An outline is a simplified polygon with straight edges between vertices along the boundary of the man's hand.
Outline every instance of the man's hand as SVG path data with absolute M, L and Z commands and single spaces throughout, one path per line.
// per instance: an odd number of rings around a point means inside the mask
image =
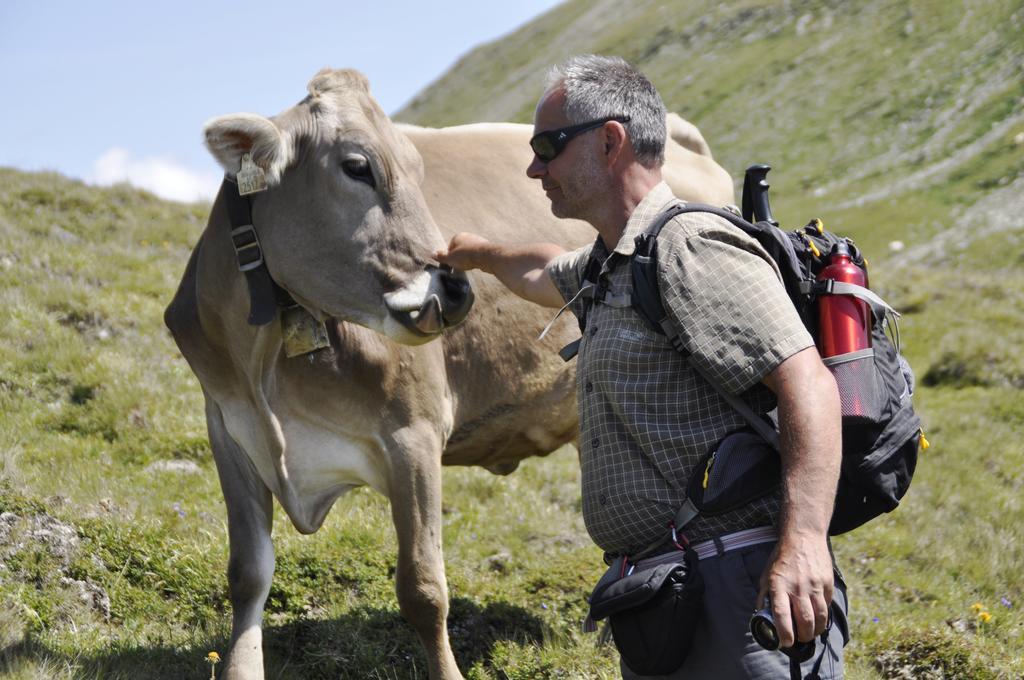
M 561 307 L 563 303 L 561 295 L 546 270 L 547 264 L 565 251 L 560 246 L 547 243 L 518 244 L 514 245 L 493 242 L 474 234 L 462 232 L 453 236 L 446 250 L 441 250 L 434 253 L 439 262 L 464 271 L 478 269 L 494 275 L 516 295 L 532 302 L 549 307 Z
M 766 594 L 770 595 L 772 613 L 780 639 L 780 646 L 785 648 L 794 646 L 796 640 L 804 642 L 812 640 L 823 632 L 827 626 L 834 585 L 832 560 L 826 542 L 820 538 L 809 537 L 796 543 L 778 544 L 767 567 L 761 577 L 760 591 L 758 595 L 757 609 L 763 605 Z
M 441 263 L 463 271 L 468 271 L 482 268 L 485 249 L 490 243 L 487 239 L 477 235 L 465 232 L 461 232 L 453 236 L 446 250 L 440 250 L 434 253 L 434 257 Z

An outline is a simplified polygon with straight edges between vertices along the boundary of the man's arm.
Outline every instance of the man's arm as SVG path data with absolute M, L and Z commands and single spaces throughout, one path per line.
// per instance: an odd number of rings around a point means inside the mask
M 772 611 L 783 647 L 793 646 L 795 638 L 808 642 L 826 629 L 833 590 L 833 566 L 827 544 L 827 533 L 832 513 L 841 460 L 840 401 L 834 378 L 824 366 L 814 347 L 795 353 L 765 377 L 763 382 L 777 395 L 783 484 L 782 512 L 779 523 L 779 542 L 761 579 L 761 589 L 756 607 L 762 606 L 766 592 L 771 594 Z
M 565 252 L 560 246 L 548 243 L 514 245 L 495 243 L 474 234 L 460 233 L 453 237 L 446 250 L 436 252 L 434 256 L 442 263 L 463 271 L 478 269 L 494 275 L 516 295 L 532 302 L 548 307 L 561 307 L 565 302 L 546 269 L 547 265 L 558 256 Z

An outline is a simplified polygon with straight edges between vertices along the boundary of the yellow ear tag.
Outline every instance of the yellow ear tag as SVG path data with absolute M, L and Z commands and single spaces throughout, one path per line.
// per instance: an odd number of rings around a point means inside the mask
M 254 163 L 249 153 L 244 153 L 241 159 L 241 165 L 239 170 L 236 174 L 236 178 L 239 194 L 243 196 L 263 191 L 267 189 L 266 176 L 264 170 Z
M 926 438 L 924 434 L 923 429 L 920 434 L 920 446 L 921 450 L 927 450 L 930 446 L 930 444 Z
M 819 234 L 819 235 L 823 235 L 823 221 L 819 218 L 814 218 L 814 225 Z
M 816 258 L 822 256 L 819 250 L 811 239 L 807 239 L 809 247 L 811 251 Z

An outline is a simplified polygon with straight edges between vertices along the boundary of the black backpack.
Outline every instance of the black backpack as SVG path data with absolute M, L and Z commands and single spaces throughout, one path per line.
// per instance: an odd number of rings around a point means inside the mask
M 674 205 L 655 219 L 635 240 L 636 250 L 630 261 L 633 290 L 629 303 L 649 328 L 668 337 L 676 350 L 688 356 L 678 332 L 665 313 L 661 300 L 657 272 L 657 237 L 664 225 L 680 214 L 703 211 L 723 218 L 757 240 L 778 265 L 786 291 L 812 337 L 818 339 L 817 296 L 837 294 L 854 295 L 870 304 L 873 319 L 871 349 L 823 359 L 839 386 L 842 409 L 842 467 L 829 534 L 836 535 L 850 531 L 881 514 L 895 509 L 907 490 L 915 470 L 919 448 L 928 446 L 911 403 L 915 380 L 909 366 L 900 353 L 897 314 L 889 305 L 865 288 L 829 281 L 817 282 L 818 273 L 828 264 L 832 246 L 841 241 L 848 245 L 852 261 L 863 268 L 864 258 L 852 241 L 824 230 L 817 218 L 801 229 L 783 232 L 771 216 L 767 201 L 766 165 L 748 168 L 744 186 L 743 217 L 727 209 L 698 204 Z M 741 400 L 728 393 L 693 362 L 689 364 L 746 418 L 752 429 L 778 450 L 778 432 Z M 585 268 L 583 286 L 587 303 L 579 320 L 581 331 L 586 325 L 586 312 L 593 300 L 604 300 L 608 286 L 598 277 L 602 265 L 595 257 Z M 690 480 L 690 498 L 675 522 L 679 529 L 697 513 L 709 514 L 696 497 L 701 490 Z M 761 484 L 751 484 L 758 489 L 753 497 L 773 490 Z M 575 354 L 575 346 L 562 351 L 566 360 Z

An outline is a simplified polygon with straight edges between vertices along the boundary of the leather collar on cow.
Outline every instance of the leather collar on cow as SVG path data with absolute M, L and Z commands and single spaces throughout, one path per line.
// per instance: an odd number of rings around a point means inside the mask
M 268 324 L 277 317 L 278 309 L 293 307 L 297 304 L 290 294 L 273 280 L 265 263 L 257 233 L 252 223 L 250 197 L 240 195 L 237 184 L 232 178 L 225 176 L 221 189 L 228 210 L 232 244 L 235 251 L 239 270 L 245 274 L 250 296 L 249 324 L 259 326 Z

